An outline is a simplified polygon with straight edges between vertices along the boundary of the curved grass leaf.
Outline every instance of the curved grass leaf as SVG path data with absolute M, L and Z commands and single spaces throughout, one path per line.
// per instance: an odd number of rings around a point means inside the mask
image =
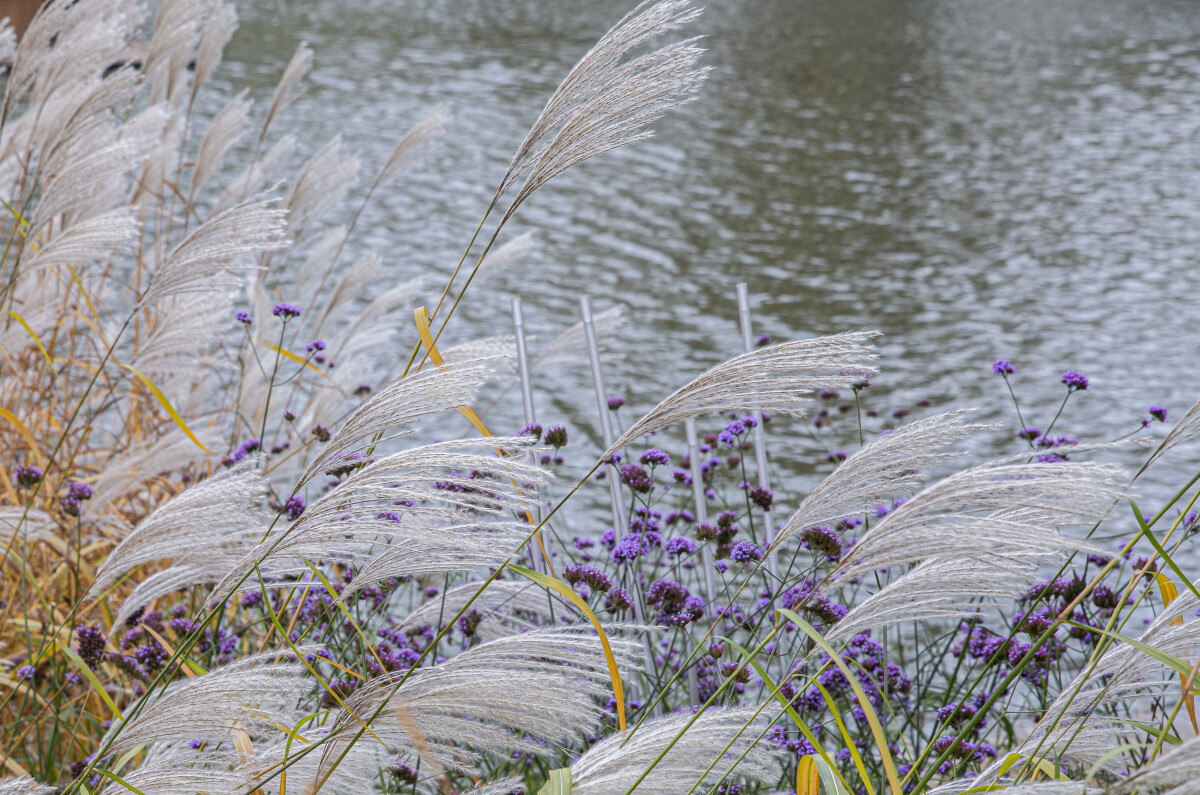
M 550 771 L 547 782 L 542 788 L 538 790 L 538 795 L 570 795 L 572 784 L 572 776 L 570 768 L 563 768 Z
M 145 375 L 130 365 L 121 362 L 121 366 L 131 371 L 149 390 L 175 423 L 191 440 L 197 446 L 206 453 L 211 452 L 201 443 L 156 384 Z
M 606 634 L 597 617 L 584 600 L 567 585 L 559 580 L 514 564 L 509 564 L 508 568 L 514 570 L 537 584 L 550 589 L 568 599 L 582 611 L 593 625 L 599 637 L 609 670 L 617 709 L 619 730 L 623 733 L 626 729 L 626 722 L 623 687 L 615 657 Z

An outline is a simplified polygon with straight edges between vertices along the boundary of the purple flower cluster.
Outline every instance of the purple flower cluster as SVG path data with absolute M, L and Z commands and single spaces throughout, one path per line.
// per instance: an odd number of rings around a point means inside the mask
M 1089 381 L 1083 374 L 1073 370 L 1068 370 L 1061 375 L 1061 383 L 1067 386 L 1070 392 L 1087 390 L 1089 386 Z
M 272 309 L 272 315 L 280 318 L 285 321 L 298 317 L 302 314 L 302 310 L 295 306 L 286 302 L 279 302 Z

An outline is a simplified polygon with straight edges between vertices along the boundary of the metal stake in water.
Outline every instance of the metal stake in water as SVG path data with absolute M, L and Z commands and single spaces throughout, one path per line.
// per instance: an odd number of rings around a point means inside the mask
M 522 399 L 524 419 L 526 425 L 534 424 L 536 420 L 524 329 L 522 305 L 519 297 L 514 296 L 511 302 L 517 357 L 518 370 Z M 535 549 L 534 545 L 528 545 L 534 569 L 546 572 L 547 566 Z M 534 514 L 535 522 L 540 521 L 542 505 L 539 491 L 535 485 L 534 498 L 535 509 Z M 549 540 L 545 537 L 540 537 L 547 554 L 549 554 Z
M 598 345 L 589 298 L 585 296 L 580 299 L 581 313 L 590 362 L 603 442 L 606 451 L 613 445 L 613 433 L 609 422 L 607 400 L 600 364 Z M 615 464 L 609 462 L 607 479 L 609 486 L 615 539 L 617 543 L 626 535 L 624 496 L 620 489 L 619 472 Z M 630 582 L 634 614 L 637 624 L 645 625 L 639 592 L 635 575 Z M 648 636 L 642 635 L 646 661 L 646 673 L 651 674 L 655 669 L 653 653 Z
M 766 437 L 761 412 L 754 410 L 753 415 L 756 422 L 755 431 L 755 450 L 758 487 L 765 489 L 770 489 L 767 462 Z M 738 283 L 736 287 L 741 331 L 744 352 L 749 353 L 753 346 L 750 310 L 747 287 L 746 283 Z M 775 538 L 774 523 L 771 509 L 764 509 L 764 531 L 768 570 L 773 579 L 779 581 L 776 552 L 770 548 Z

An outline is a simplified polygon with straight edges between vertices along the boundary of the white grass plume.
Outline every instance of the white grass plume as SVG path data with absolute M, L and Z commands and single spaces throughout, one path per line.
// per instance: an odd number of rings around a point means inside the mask
M 514 263 L 524 260 L 529 256 L 534 247 L 534 230 L 530 230 L 513 238 L 487 254 L 479 268 L 476 276 L 476 280 L 497 275 Z
M 120 627 L 140 609 L 145 607 L 155 600 L 188 588 L 219 583 L 234 568 L 257 543 L 263 532 L 259 530 L 222 538 L 218 544 L 201 544 L 177 547 L 171 566 L 150 575 L 136 585 L 132 592 L 123 600 L 113 624 Z
M 438 140 L 443 134 L 445 125 L 449 119 L 449 110 L 447 105 L 441 104 L 428 111 L 397 143 L 388 158 L 376 174 L 371 188 L 372 192 L 379 186 L 399 175 L 420 166 L 436 146 Z
M 27 775 L 18 777 L 8 777 L 0 779 L 0 795 L 49 795 L 57 791 L 55 787 L 41 784 Z
M 213 213 L 219 213 L 243 201 L 246 196 L 258 193 L 266 185 L 279 176 L 299 145 L 295 135 L 287 134 L 280 138 L 262 157 L 251 162 L 241 174 L 231 182 L 221 194 L 213 209 Z
M 123 574 L 144 563 L 174 557 L 181 547 L 191 544 L 218 544 L 222 538 L 263 524 L 263 517 L 256 508 L 266 494 L 266 485 L 262 478 L 245 464 L 214 476 L 189 488 L 162 505 L 143 520 L 109 555 L 97 571 L 86 598 L 93 598 Z
M 532 493 L 523 484 L 545 484 L 548 473 L 511 455 L 528 449 L 529 437 L 491 439 L 437 443 L 386 456 L 360 469 L 306 508 L 301 516 L 285 528 L 277 528 L 215 588 L 210 603 L 225 596 L 243 576 L 257 568 L 272 580 L 303 575 L 308 569 L 305 560 L 335 561 L 357 567 L 354 588 L 391 577 L 434 571 L 462 571 L 503 562 L 529 532 L 526 524 L 509 519 L 512 512 L 529 509 Z M 506 453 L 505 457 L 460 451 L 493 447 Z M 257 580 L 251 577 L 241 588 L 258 588 Z M 438 487 L 438 483 L 461 486 L 463 491 Z M 454 472 L 477 472 L 474 478 Z M 412 501 L 412 506 L 395 504 L 401 501 Z
M 476 629 L 476 636 L 486 640 L 531 630 L 538 624 L 544 625 L 550 622 L 550 610 L 546 592 L 526 581 L 499 580 L 492 583 L 471 602 L 471 609 L 476 611 L 483 617 Z M 462 609 L 479 592 L 480 582 L 469 582 L 446 590 L 443 594 L 430 599 L 411 612 L 396 627 L 401 630 L 426 625 L 439 629 Z M 565 607 L 555 612 L 560 617 L 565 614 Z M 536 623 L 530 621 L 528 617 L 536 617 Z
M 337 457 L 359 452 L 371 443 L 372 437 L 394 428 L 406 428 L 424 417 L 446 410 L 469 405 L 474 393 L 491 374 L 493 363 L 487 360 L 476 360 L 427 369 L 398 380 L 376 393 L 353 413 L 331 438 L 322 451 L 316 455 L 297 484 L 298 489 Z
M 649 795 L 677 795 L 688 790 L 715 759 L 720 759 L 698 789 L 705 790 L 730 775 L 762 782 L 774 781 L 780 774 L 779 758 L 764 742 L 756 743 L 731 773 L 733 764 L 767 726 L 766 716 L 754 717 L 757 708 L 710 708 L 695 722 L 637 787 L 637 792 Z M 689 713 L 647 721 L 630 736 L 614 735 L 593 746 L 571 765 L 573 795 L 607 795 L 628 790 L 693 716 Z M 738 739 L 733 738 L 748 724 Z M 723 750 L 732 740 L 729 752 Z
M 393 752 L 418 753 L 418 744 L 424 745 L 444 769 L 473 770 L 470 760 L 454 753 L 454 749 L 465 748 L 500 758 L 518 749 L 539 757 L 553 751 L 555 746 L 515 739 L 524 736 L 561 746 L 598 727 L 603 711 L 602 702 L 610 693 L 608 668 L 593 628 L 586 626 L 536 630 L 483 643 L 437 666 L 416 670 L 394 696 L 389 693 L 404 673 L 393 673 L 378 677 L 358 689 L 346 703 L 357 715 L 372 714 L 384 697 L 389 705 L 371 727 Z M 639 644 L 613 633 L 609 640 L 620 670 L 629 676 L 640 650 Z M 344 712 L 335 721 L 334 730 L 342 735 L 326 746 L 324 765 L 332 762 L 358 724 Z M 412 736 L 414 730 L 420 733 L 420 741 Z
M 984 599 L 1007 600 L 1027 590 L 1037 577 L 1039 556 L 996 556 L 986 562 L 972 559 L 934 559 L 924 562 L 869 597 L 859 602 L 825 634 L 831 642 L 847 638 L 872 628 L 903 621 L 926 621 L 940 619 L 962 618 L 985 607 Z
M 857 515 L 877 503 L 911 491 L 923 480 L 925 471 L 961 453 L 948 446 L 965 438 L 973 431 L 988 426 L 968 425 L 964 421 L 971 410 L 961 410 L 931 417 L 907 424 L 869 443 L 846 459 L 806 497 L 778 534 L 776 543 L 808 527 Z
M 515 336 L 508 335 L 483 338 L 460 344 L 442 351 L 443 360 L 447 363 L 483 359 L 495 359 L 498 372 L 510 375 L 515 374 L 517 369 Z
M 1197 795 L 1200 791 L 1200 736 L 1187 739 L 1173 747 L 1166 746 L 1162 755 L 1109 791 L 1116 795 L 1124 795 L 1136 791 L 1162 793 L 1166 795 Z
M 807 395 L 821 388 L 847 388 L 860 379 L 863 371 L 874 372 L 870 365 L 875 357 L 869 342 L 877 332 L 851 332 L 831 336 L 783 343 L 755 350 L 730 359 L 712 368 L 667 398 L 627 430 L 605 453 L 605 458 L 642 436 L 697 415 L 724 410 L 750 411 L 755 410 L 784 414 L 801 414 L 808 403 Z
M 199 751 L 188 748 L 180 743 L 170 746 L 155 745 L 148 753 L 146 758 L 137 768 L 123 773 L 121 777 L 126 783 L 144 793 L 158 795 L 194 795 L 198 793 L 233 793 L 247 784 L 246 777 L 238 772 L 239 754 L 223 749 L 206 748 Z M 122 784 L 105 779 L 109 782 L 99 790 L 100 795 L 126 795 L 131 791 Z
M 564 79 L 515 153 L 499 190 L 502 194 L 523 180 L 505 215 L 506 221 L 526 198 L 559 173 L 588 158 L 651 135 L 647 127 L 671 107 L 687 101 L 700 86 L 708 70 L 695 67 L 702 51 L 693 45 L 694 39 L 666 46 L 622 64 L 625 54 L 641 43 L 695 19 L 699 12 L 688 0 L 664 0 L 655 4 L 643 3 L 605 34 Z
M 139 371 L 153 373 L 172 373 L 185 372 L 197 367 L 211 369 L 222 363 L 211 355 L 215 344 L 232 324 L 228 309 L 232 302 L 230 294 L 216 292 L 183 297 L 177 296 L 165 299 L 155 306 L 156 326 L 139 346 L 131 364 Z
M 144 306 L 171 295 L 198 291 L 205 292 L 230 280 L 220 278 L 229 269 L 254 267 L 243 259 L 249 255 L 285 246 L 284 225 L 285 217 L 276 200 L 252 200 L 216 214 L 196 229 L 174 249 L 156 271 L 140 303 Z
M 284 205 L 288 211 L 289 229 L 297 230 L 306 228 L 343 200 L 357 175 L 360 165 L 359 158 L 343 153 L 342 135 L 338 134 L 303 164 L 294 177 L 284 197 Z
M 1084 543 L 1059 534 L 1057 527 L 1091 524 L 1104 517 L 1126 490 L 1124 472 L 1115 465 L 1076 461 L 1027 463 L 1027 455 L 989 462 L 949 476 L 929 486 L 871 527 L 843 557 L 836 570 L 843 579 L 871 569 L 935 558 L 988 559 L 996 555 L 1039 553 L 1052 556 L 1063 550 L 1087 548 Z
M 20 526 L 21 537 L 27 541 L 36 541 L 43 538 L 53 538 L 57 531 L 57 525 L 52 516 L 46 512 L 34 509 L 26 510 L 19 507 L 0 508 L 0 541 L 6 545 Z
M 1168 434 L 1143 467 L 1143 471 L 1154 464 L 1159 458 L 1178 445 L 1184 443 L 1200 433 L 1200 400 L 1189 408 Z
M 78 270 L 89 264 L 97 262 L 101 263 L 131 251 L 138 231 L 138 223 L 130 208 L 122 207 L 111 211 L 76 222 L 43 245 L 34 257 L 22 265 L 21 274 L 26 275 L 43 268 L 71 265 Z
M 201 141 L 196 157 L 196 163 L 190 187 L 189 199 L 194 198 L 197 192 L 220 167 L 226 154 L 247 131 L 247 121 L 251 104 L 246 97 L 249 91 L 243 91 L 231 100 L 218 112 L 209 125 Z
M 244 766 L 240 772 L 253 782 L 253 786 L 244 786 L 240 792 L 278 792 L 283 786 L 283 795 L 313 795 L 321 762 L 320 751 L 313 751 L 297 759 L 303 749 L 324 737 L 324 729 L 301 729 L 295 733 L 289 748 L 286 740 L 269 744 L 258 743 L 254 760 Z M 354 746 L 320 788 L 321 795 L 362 795 L 376 791 L 372 785 L 378 785 L 380 769 L 390 761 L 376 742 L 368 737 L 368 742 L 361 742 Z M 277 774 L 268 782 L 262 783 L 264 776 L 275 774 L 286 758 L 288 764 L 285 784 Z
M 222 4 L 213 11 L 206 26 L 196 55 L 195 62 L 191 101 L 194 102 L 200 88 L 207 80 L 220 64 L 225 47 L 231 39 L 238 26 L 238 19 L 236 9 L 232 4 Z
M 273 98 L 263 122 L 259 137 L 260 142 L 265 136 L 270 125 L 278 113 L 293 102 L 297 98 L 300 83 L 312 67 L 313 52 L 308 46 L 306 42 L 301 42 L 285 69 L 277 86 Z
M 589 358 L 584 327 L 582 321 L 571 326 L 550 342 L 532 362 L 534 368 L 557 365 L 587 363 Z M 597 339 L 597 347 L 602 352 L 610 348 L 617 331 L 624 319 L 624 308 L 618 305 L 593 315 L 593 325 Z
M 153 441 L 128 448 L 108 461 L 93 484 L 94 492 L 92 499 L 84 502 L 81 511 L 85 523 L 89 523 L 109 514 L 112 504 L 132 494 L 147 480 L 161 473 L 177 471 L 196 460 L 198 452 L 193 442 L 181 433 L 172 433 Z M 220 443 L 217 430 L 204 427 L 194 431 L 202 443 L 211 448 Z
M 178 739 L 183 726 L 190 738 L 202 739 L 213 743 L 228 739 L 234 722 L 250 733 L 277 725 L 293 725 L 292 715 L 296 702 L 314 686 L 304 666 L 288 651 L 282 657 L 277 651 L 253 655 L 172 686 L 167 691 L 124 724 L 115 719 L 108 736 L 115 737 L 109 749 L 117 755 L 139 745 Z M 302 653 L 313 651 L 301 648 Z

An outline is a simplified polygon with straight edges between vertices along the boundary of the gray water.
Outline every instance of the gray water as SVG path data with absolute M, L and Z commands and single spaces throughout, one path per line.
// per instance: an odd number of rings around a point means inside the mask
M 882 416 L 867 425 L 871 434 L 888 425 L 890 410 L 928 399 L 933 409 L 973 406 L 1008 429 L 979 441 L 978 455 L 1016 452 L 1012 406 L 989 364 L 1000 356 L 1013 361 L 1028 420 L 1044 427 L 1062 395 L 1057 375 L 1070 368 L 1088 374 L 1092 389 L 1074 398 L 1056 430 L 1096 442 L 1136 429 L 1149 403 L 1162 403 L 1176 420 L 1200 395 L 1195 342 L 1200 313 L 1194 294 L 1200 218 L 1200 11 L 1191 0 L 890 0 L 886 1 L 714 0 L 692 31 L 705 34 L 711 76 L 699 99 L 660 122 L 656 139 L 588 162 L 552 183 L 522 208 L 509 233 L 537 230 L 539 245 L 531 259 L 470 295 L 447 337 L 452 343 L 510 331 L 509 296 L 522 295 L 531 328 L 546 339 L 578 319 L 578 298 L 585 290 L 598 308 L 623 303 L 628 319 L 605 366 L 609 384 L 639 412 L 716 361 L 739 352 L 734 284 L 749 282 L 758 330 L 786 339 L 860 328 L 879 329 L 882 375 L 867 396 Z M 418 115 L 440 102 L 452 102 L 453 120 L 438 157 L 374 205 L 359 228 L 358 250 L 377 249 L 397 279 L 428 272 L 439 285 L 456 261 L 517 144 L 562 76 L 633 0 L 360 0 L 260 0 L 240 7 L 242 22 L 218 79 L 230 88 L 251 87 L 263 105 L 298 41 L 307 40 L 317 54 L 306 96 L 289 110 L 279 126 L 303 130 L 309 153 L 339 131 L 372 171 Z M 591 434 L 596 412 L 587 370 L 567 370 L 538 382 L 540 419 Z M 849 444 L 848 426 L 832 434 L 773 424 L 775 465 L 798 477 L 825 470 L 823 451 Z M 1197 458 L 1181 451 L 1142 490 L 1158 497 L 1185 482 Z M 514 391 L 492 417 L 499 430 L 518 425 L 519 401 Z

